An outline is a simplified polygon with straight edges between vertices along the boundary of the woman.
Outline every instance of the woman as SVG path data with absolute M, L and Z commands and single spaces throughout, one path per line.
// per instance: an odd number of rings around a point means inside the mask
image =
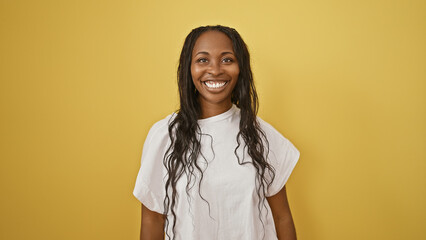
M 300 154 L 293 144 L 270 125 L 257 117 L 258 101 L 251 71 L 249 53 L 244 42 L 235 29 L 218 25 L 201 27 L 195 29 L 187 36 L 181 53 L 178 71 L 178 83 L 180 99 L 180 107 L 179 111 L 154 124 L 149 132 L 144 145 L 141 164 L 133 194 L 138 198 L 142 205 L 141 239 L 164 239 L 164 230 L 168 239 L 199 240 L 219 239 L 234 240 L 284 239 L 291 240 L 296 239 L 295 230 L 286 195 L 285 184 L 298 160 Z

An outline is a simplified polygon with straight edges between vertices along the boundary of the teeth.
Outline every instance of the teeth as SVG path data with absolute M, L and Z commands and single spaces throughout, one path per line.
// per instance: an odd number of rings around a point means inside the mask
M 213 88 L 219 88 L 225 85 L 227 83 L 225 82 L 221 82 L 221 83 L 209 81 L 204 83 L 208 86 L 206 87 Z

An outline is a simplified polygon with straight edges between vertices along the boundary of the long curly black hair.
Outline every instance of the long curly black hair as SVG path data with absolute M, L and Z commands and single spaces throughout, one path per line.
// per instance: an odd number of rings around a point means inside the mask
M 180 108 L 169 123 L 168 129 L 171 143 L 164 156 L 163 162 L 168 174 L 168 178 L 165 185 L 166 195 L 164 201 L 164 215 L 167 215 L 170 209 L 173 219 L 172 231 L 175 236 L 176 217 L 175 208 L 178 195 L 176 189 L 177 182 L 184 174 L 188 179 L 186 189 L 187 195 L 190 188 L 191 179 L 195 176 L 194 171 L 201 173 L 199 184 L 200 187 L 203 177 L 203 172 L 197 162 L 198 157 L 202 156 L 200 138 L 202 134 L 197 121 L 201 113 L 200 104 L 198 100 L 198 95 L 191 76 L 191 65 L 192 51 L 196 41 L 201 34 L 207 31 L 219 31 L 227 35 L 231 40 L 240 71 L 236 85 L 232 93 L 231 100 L 240 110 L 241 118 L 239 126 L 239 132 L 236 139 L 237 146 L 234 152 L 240 165 L 249 163 L 253 165 L 257 171 L 256 182 L 258 196 L 260 200 L 258 206 L 260 212 L 265 203 L 265 193 L 275 177 L 275 172 L 272 166 L 266 161 L 269 150 L 269 144 L 264 133 L 261 129 L 256 117 L 258 109 L 258 99 L 253 79 L 250 63 L 250 56 L 246 44 L 235 29 L 228 27 L 218 25 L 198 27 L 192 30 L 186 38 L 181 52 L 177 74 L 177 78 L 180 101 Z M 252 158 L 253 162 L 243 162 L 237 154 L 237 150 L 242 144 L 247 151 L 248 155 Z M 170 223 L 166 217 L 166 230 Z M 200 197 L 205 201 L 199 190 Z M 168 240 L 170 237 L 167 232 Z

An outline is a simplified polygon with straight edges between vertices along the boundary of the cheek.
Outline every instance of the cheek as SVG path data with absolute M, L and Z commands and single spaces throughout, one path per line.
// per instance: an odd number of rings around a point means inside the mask
M 199 67 L 195 66 L 191 66 L 191 73 L 193 81 L 194 81 L 198 80 L 200 76 L 202 73 L 201 69 Z
M 238 64 L 237 66 L 232 69 L 231 68 L 230 74 L 231 74 L 233 78 L 238 79 L 239 73 L 239 69 Z

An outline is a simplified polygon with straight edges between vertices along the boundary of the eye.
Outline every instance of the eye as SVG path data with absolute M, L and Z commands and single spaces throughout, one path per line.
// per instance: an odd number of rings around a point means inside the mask
M 206 58 L 200 58 L 195 61 L 197 62 L 203 63 L 207 62 L 207 59 Z
M 233 62 L 233 59 L 231 58 L 224 58 L 222 61 L 226 63 L 229 63 Z

